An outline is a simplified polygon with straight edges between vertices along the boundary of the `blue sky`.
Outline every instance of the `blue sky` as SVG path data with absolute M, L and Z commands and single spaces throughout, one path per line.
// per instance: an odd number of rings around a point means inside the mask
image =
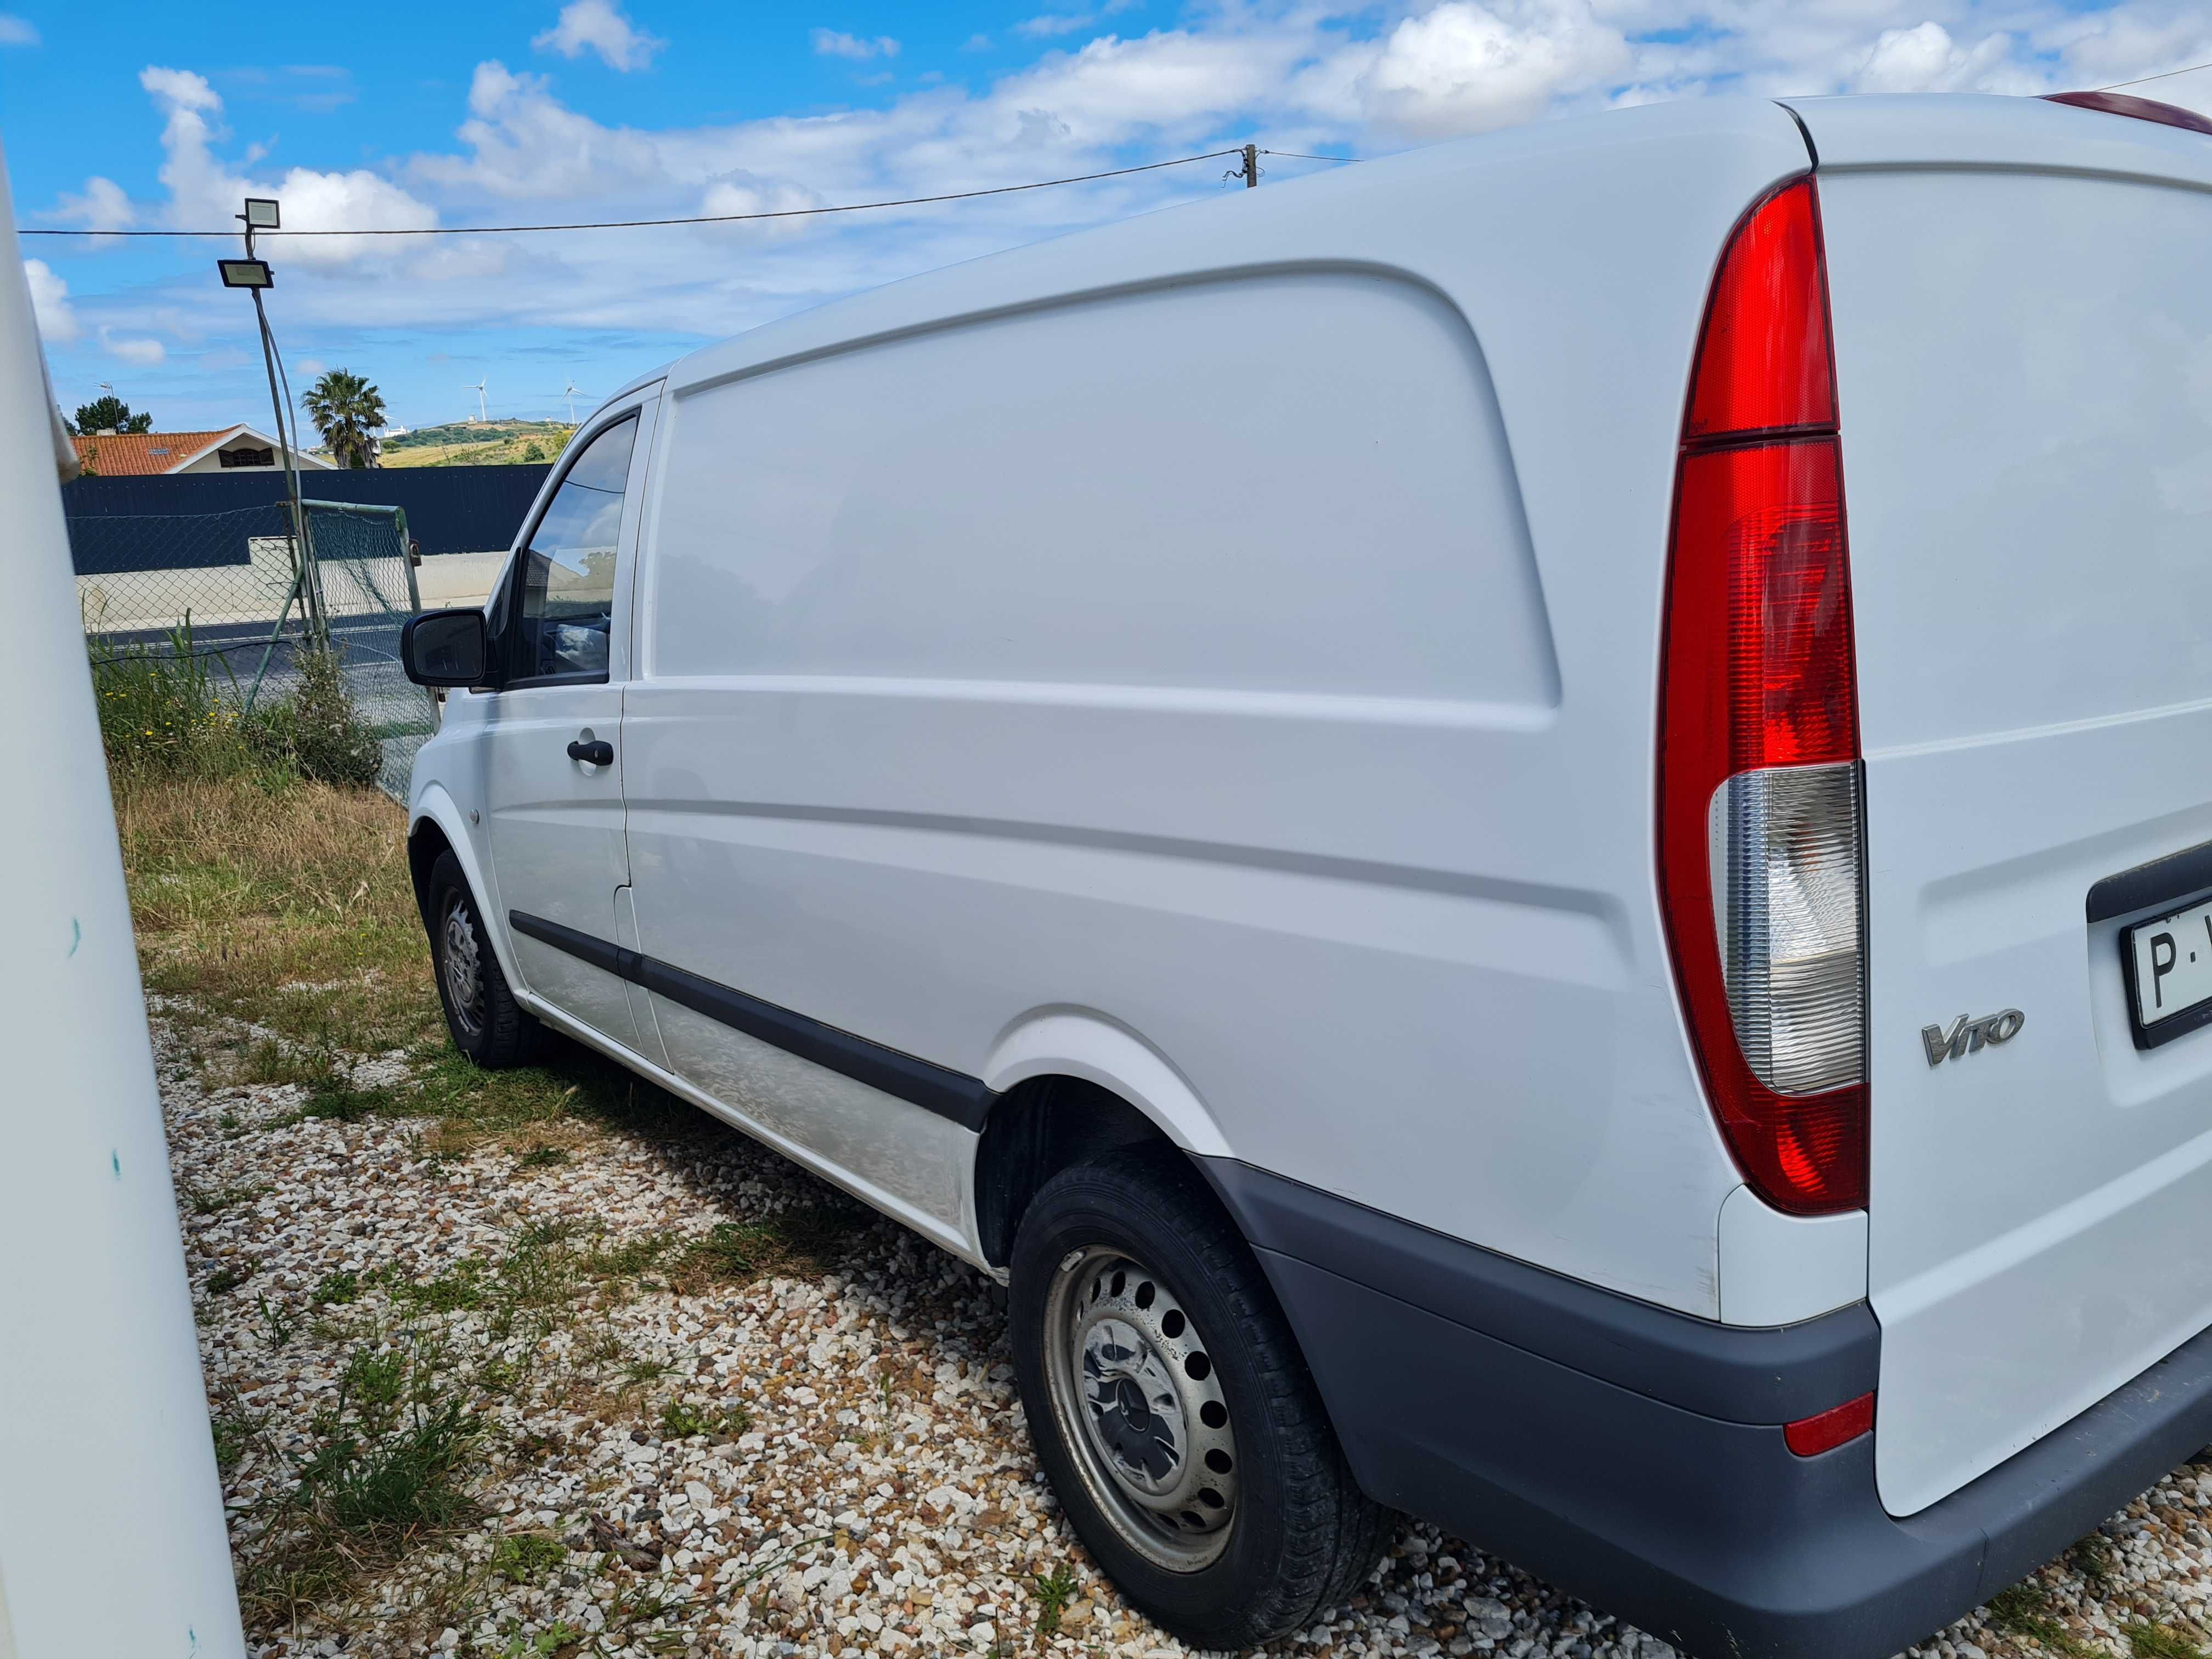
M 1366 155 L 1610 105 L 1731 91 L 1974 90 L 2020 94 L 2109 83 L 2212 59 L 2212 9 L 2197 0 L 1417 0 L 1352 8 L 1285 0 L 1111 0 L 774 8 L 684 0 L 474 0 L 447 5 L 187 7 L 125 3 L 0 12 L 0 125 L 19 225 L 73 233 L 25 240 L 31 283 L 60 398 L 70 408 L 107 382 L 166 428 L 269 419 L 246 301 L 216 283 L 213 242 L 125 241 L 100 230 L 227 227 L 244 192 L 280 194 L 289 226 L 349 229 L 653 216 L 823 205 L 1024 182 L 1254 142 L 1280 149 Z M 571 381 L 590 399 L 692 345 L 853 290 L 1003 247 L 1224 190 L 1218 161 L 1089 185 L 837 219 L 531 236 L 276 241 L 270 313 L 298 386 L 320 367 L 347 366 L 379 382 L 396 421 L 415 426 L 472 414 L 480 378 L 494 414 L 553 416 Z M 2212 112 L 2212 71 L 2140 89 Z M 1272 161 L 1279 179 L 1316 165 Z

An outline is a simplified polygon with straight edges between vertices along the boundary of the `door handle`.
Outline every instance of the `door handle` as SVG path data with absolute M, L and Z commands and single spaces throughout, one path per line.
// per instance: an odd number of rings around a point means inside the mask
M 571 741 L 567 746 L 567 755 L 572 760 L 601 767 L 611 766 L 615 757 L 611 744 L 605 740 L 588 741 Z

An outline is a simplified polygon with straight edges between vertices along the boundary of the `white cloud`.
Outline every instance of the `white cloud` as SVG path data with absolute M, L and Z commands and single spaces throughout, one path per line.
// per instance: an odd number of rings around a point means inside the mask
M 26 259 L 23 264 L 39 332 L 49 345 L 72 343 L 82 331 L 68 297 L 68 284 L 40 259 Z
M 971 35 L 963 45 L 960 50 L 964 52 L 969 52 L 990 50 L 993 43 L 988 33 L 978 32 Z
M 636 28 L 614 0 L 571 0 L 562 7 L 555 27 L 533 38 L 532 45 L 538 49 L 556 52 L 572 61 L 587 51 L 593 52 L 610 68 L 621 72 L 645 68 L 667 42 Z
M 812 49 L 817 55 L 832 56 L 860 61 L 897 56 L 901 50 L 901 42 L 890 37 L 880 36 L 871 39 L 817 27 L 810 33 Z
M 387 179 L 364 168 L 339 173 L 294 167 L 278 182 L 256 181 L 229 168 L 215 153 L 222 102 L 203 76 L 155 65 L 141 73 L 141 84 L 167 116 L 161 140 L 166 156 L 158 175 L 169 191 L 168 221 L 178 228 L 228 228 L 246 195 L 280 198 L 285 230 L 417 228 L 436 224 L 437 211 Z M 307 266 L 344 266 L 371 254 L 390 254 L 390 246 L 375 238 L 338 235 L 274 239 L 266 246 L 272 260 Z
M 1535 119 L 1560 95 L 1589 90 L 1626 76 L 1632 55 L 1620 29 L 1598 17 L 1587 0 L 1447 0 L 1423 15 L 1404 20 L 1391 32 L 1356 87 L 1367 115 L 1387 128 L 1417 137 L 1437 137 L 1481 131 Z
M 149 337 L 121 337 L 112 335 L 104 325 L 100 331 L 100 344 L 112 355 L 125 362 L 137 367 L 155 367 L 165 362 L 167 355 L 166 347 L 160 340 Z
M 2014 42 L 2004 33 L 1990 34 L 1971 49 L 1961 48 L 1942 25 L 1930 19 L 1910 28 L 1894 27 L 1881 32 L 1852 79 L 1853 89 L 1868 92 L 2021 91 L 2020 73 L 2008 63 Z
M 1095 20 L 1090 14 L 1041 14 L 1013 25 L 1015 33 L 1031 39 L 1050 38 L 1075 32 L 1090 26 Z
M 36 27 L 25 18 L 9 13 L 0 13 L 0 47 L 32 47 L 40 44 L 40 35 Z
M 48 216 L 61 222 L 76 225 L 90 232 L 118 230 L 129 227 L 137 216 L 126 193 L 114 181 L 100 175 L 88 176 L 82 194 L 63 194 L 57 208 Z

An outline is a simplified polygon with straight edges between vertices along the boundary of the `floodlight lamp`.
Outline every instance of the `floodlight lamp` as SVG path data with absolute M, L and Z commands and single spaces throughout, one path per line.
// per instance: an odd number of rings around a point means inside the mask
M 245 213 L 241 216 L 250 230 L 276 230 L 280 227 L 280 207 L 277 199 L 246 198 L 244 203 Z
M 273 287 L 273 273 L 268 263 L 261 259 L 223 258 L 216 261 L 222 282 L 227 288 L 263 289 Z

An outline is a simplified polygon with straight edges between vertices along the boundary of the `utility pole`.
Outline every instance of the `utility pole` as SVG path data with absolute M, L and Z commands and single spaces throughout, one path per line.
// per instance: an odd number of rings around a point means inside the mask
M 1243 162 L 1241 173 L 1247 189 L 1256 187 L 1261 172 L 1257 158 L 1258 151 L 1256 145 L 1248 144 L 1243 148 Z
M 283 454 L 289 501 L 294 562 L 310 636 L 318 645 L 327 648 L 329 641 L 319 581 L 306 521 L 298 472 L 295 429 L 288 425 L 285 399 L 281 392 L 272 335 L 266 320 L 262 293 L 274 280 L 269 266 L 256 257 L 254 241 L 256 229 L 276 229 L 281 223 L 279 202 L 268 198 L 246 198 L 245 211 L 236 216 L 243 225 L 246 258 L 241 263 L 218 261 L 226 286 L 245 287 L 252 294 L 276 428 L 274 435 Z

